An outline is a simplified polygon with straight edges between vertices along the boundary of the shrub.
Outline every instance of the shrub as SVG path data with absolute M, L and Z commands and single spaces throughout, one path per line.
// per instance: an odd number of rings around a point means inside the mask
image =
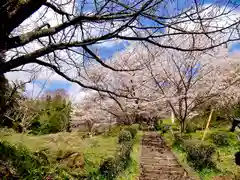
M 231 140 L 236 140 L 236 136 L 234 134 L 222 131 L 217 131 L 219 132 L 215 132 L 211 134 L 210 133 L 210 138 L 212 142 L 218 146 L 227 146 L 231 144 Z
M 31 125 L 27 128 L 34 134 L 44 134 L 55 133 L 63 131 L 69 131 L 70 129 L 70 122 L 71 116 L 70 118 L 71 108 L 71 103 L 69 103 L 66 99 L 65 95 L 61 95 L 60 91 L 57 90 L 50 95 L 48 95 L 40 100 L 35 101 L 31 103 L 31 106 L 33 106 L 35 110 L 30 113 L 36 114 L 32 120 L 31 118 Z
M 114 157 L 111 157 L 107 159 L 101 164 L 99 169 L 100 175 L 104 177 L 103 179 L 108 179 L 110 180 L 115 179 L 115 178 L 119 172 L 123 171 L 128 165 L 131 159 L 131 150 L 132 152 L 133 144 L 132 137 L 130 132 L 126 130 L 122 130 L 119 135 L 119 141 L 120 145 L 116 154 Z
M 175 146 L 181 148 L 183 147 L 184 142 L 183 138 L 182 138 L 180 133 L 174 133 L 173 136 L 174 140 L 173 141 L 173 146 Z
M 3 166 L 6 170 L 6 175 L 3 171 L 0 173 L 1 177 L 12 179 L 11 178 L 23 179 L 27 177 L 29 178 L 27 179 L 44 179 L 45 176 L 47 171 L 44 172 L 42 167 L 41 166 L 41 161 L 35 156 L 29 152 L 24 148 L 20 147 L 18 148 L 5 142 L 0 142 L 0 168 L 1 170 Z
M 186 129 L 186 133 L 192 133 L 196 132 L 197 128 L 198 127 L 193 124 L 189 124 L 191 123 L 187 124 Z
M 130 157 L 133 145 L 132 141 L 122 141 L 122 142 L 118 150 L 116 155 L 107 159 L 100 165 L 99 173 L 106 179 L 113 180 L 111 179 L 115 179 L 115 178 L 119 172 L 123 171 L 128 165 L 131 159 L 131 157 Z
M 186 147 L 187 156 L 187 160 L 190 164 L 193 167 L 197 170 L 200 170 L 204 168 L 212 167 L 214 164 L 212 158 L 212 157 L 216 150 L 214 146 L 211 144 L 205 142 L 199 141 L 189 141 L 185 143 Z
M 132 138 L 132 136 L 130 132 L 125 130 L 122 130 L 119 135 L 118 138 L 118 142 L 121 143 L 125 142 L 126 141 L 130 141 Z
M 134 138 L 135 138 L 136 135 L 138 131 L 136 131 L 138 130 L 132 127 L 128 127 L 123 130 L 125 130 L 130 132 L 133 139 Z
M 130 142 L 125 142 L 120 146 L 119 151 L 119 155 L 121 159 L 121 161 L 124 161 L 125 162 L 130 159 L 130 155 L 132 150 L 133 145 L 132 141 L 128 141 Z
M 117 174 L 117 166 L 116 159 L 112 157 L 111 157 L 107 159 L 100 165 L 100 169 L 99 170 L 101 175 L 102 175 L 107 179 L 114 179 L 114 178 Z

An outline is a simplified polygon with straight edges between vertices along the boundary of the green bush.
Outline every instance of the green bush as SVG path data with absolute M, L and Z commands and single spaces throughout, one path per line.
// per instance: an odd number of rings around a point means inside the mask
M 111 157 L 107 159 L 100 165 L 100 169 L 99 170 L 101 175 L 105 177 L 105 178 L 110 180 L 114 179 L 118 172 L 117 167 L 117 163 L 115 158 Z
M 130 155 L 133 147 L 133 143 L 130 138 L 130 140 L 126 141 L 128 140 L 121 141 L 120 147 L 119 148 L 115 156 L 107 159 L 100 165 L 99 173 L 106 179 L 113 180 L 111 179 L 115 179 L 115 178 L 119 172 L 123 171 L 128 166 L 131 159 Z M 128 132 L 131 136 L 130 132 L 126 131 L 121 131 L 124 132 Z
M 205 142 L 199 141 L 187 141 L 189 142 L 185 142 L 187 156 L 187 160 L 190 164 L 193 167 L 197 170 L 200 170 L 204 168 L 208 168 L 214 166 L 214 164 L 212 159 L 214 152 L 215 154 L 216 149 L 214 145 Z
M 190 124 L 187 124 L 185 131 L 186 129 L 186 133 L 193 133 L 197 131 L 197 126 L 193 124 L 189 123 Z
M 0 168 L 1 170 L 0 177 L 3 177 L 9 179 L 15 178 L 20 179 L 44 179 L 44 178 L 47 174 L 48 170 L 47 169 L 45 170 L 41 163 L 41 161 L 35 156 L 29 152 L 24 148 L 20 147 L 18 148 L 5 142 L 0 142 Z
M 70 129 L 70 123 L 71 103 L 68 102 L 66 96 L 61 90 L 57 90 L 49 94 L 46 94 L 42 99 L 34 101 L 28 106 L 34 106 L 30 109 L 34 109 L 33 112 L 28 112 L 33 115 L 33 119 L 31 119 L 31 125 L 27 128 L 34 134 L 44 134 L 55 133 L 63 131 L 69 131 Z
M 129 159 L 130 159 L 130 155 L 132 150 L 133 145 L 132 141 L 127 141 L 129 142 L 125 142 L 120 146 L 119 151 L 119 155 L 122 162 L 123 160 L 126 164 Z
M 123 130 L 125 130 L 130 132 L 133 139 L 134 138 L 135 138 L 138 131 L 136 131 L 138 130 L 132 127 L 128 127 Z
M 235 134 L 229 133 L 231 132 L 217 131 L 219 132 L 215 132 L 211 134 L 210 133 L 210 138 L 212 142 L 218 146 L 226 146 L 230 145 L 232 141 L 236 140 L 236 138 Z
M 182 148 L 184 143 L 184 141 L 182 137 L 181 138 L 181 133 L 174 133 L 173 136 L 173 146 L 180 148 Z
M 122 130 L 119 135 L 118 138 L 118 143 L 122 143 L 126 141 L 130 141 L 132 138 L 132 136 L 130 132 L 125 130 Z

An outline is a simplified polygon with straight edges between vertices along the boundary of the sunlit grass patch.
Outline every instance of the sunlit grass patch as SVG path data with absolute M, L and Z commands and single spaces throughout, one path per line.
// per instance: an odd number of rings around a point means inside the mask
M 18 133 L 5 134 L 0 136 L 1 140 L 5 140 L 11 144 L 17 145 L 21 145 L 25 147 L 32 152 L 40 151 L 44 150 L 52 166 L 66 169 L 66 171 L 75 174 L 87 175 L 90 172 L 98 171 L 97 170 L 102 161 L 109 156 L 113 156 L 116 150 L 117 146 L 117 137 L 113 136 L 105 137 L 101 135 L 83 139 L 81 135 L 77 132 L 69 133 L 63 132 L 61 133 L 53 134 L 37 136 Z M 64 157 L 64 154 L 69 154 L 74 152 L 79 153 L 84 157 L 83 168 L 75 168 L 73 169 L 68 166 L 68 163 L 64 163 L 64 161 L 60 162 L 56 160 L 61 153 Z

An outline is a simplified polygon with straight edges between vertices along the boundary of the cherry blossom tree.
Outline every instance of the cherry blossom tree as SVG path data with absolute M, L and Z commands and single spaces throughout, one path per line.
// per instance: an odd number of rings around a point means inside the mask
M 101 104 L 103 110 L 117 114 L 120 112 L 124 114 L 124 118 L 129 120 L 133 114 L 134 118 L 142 113 L 151 114 L 148 116 L 160 116 L 161 112 L 165 112 L 173 111 L 174 115 L 181 125 L 181 131 L 184 131 L 186 123 L 195 112 L 200 107 L 205 103 L 213 101 L 217 101 L 224 97 L 232 95 L 238 97 L 237 89 L 239 82 L 239 63 L 236 57 L 234 58 L 228 54 L 228 49 L 224 46 L 201 52 L 189 52 L 187 53 L 179 51 L 160 48 L 155 49 L 149 45 L 147 47 L 139 44 L 133 44 L 132 48 L 130 48 L 116 55 L 110 62 L 117 67 L 127 68 L 131 69 L 135 68 L 135 71 L 121 72 L 116 73 L 104 71 L 99 67 L 94 69 L 95 76 L 86 80 L 89 82 L 93 81 L 99 86 L 103 86 L 117 93 L 131 98 L 120 97 L 105 93 L 99 92 L 99 97 L 104 97 L 105 100 L 112 99 Z M 191 46 L 191 43 L 185 42 L 184 46 Z M 199 36 L 199 44 L 204 39 Z

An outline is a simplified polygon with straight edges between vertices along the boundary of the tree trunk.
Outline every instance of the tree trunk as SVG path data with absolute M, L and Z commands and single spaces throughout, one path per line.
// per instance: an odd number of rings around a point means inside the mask
M 185 120 L 181 120 L 180 122 L 181 126 L 181 127 L 180 131 L 182 135 L 185 131 Z

